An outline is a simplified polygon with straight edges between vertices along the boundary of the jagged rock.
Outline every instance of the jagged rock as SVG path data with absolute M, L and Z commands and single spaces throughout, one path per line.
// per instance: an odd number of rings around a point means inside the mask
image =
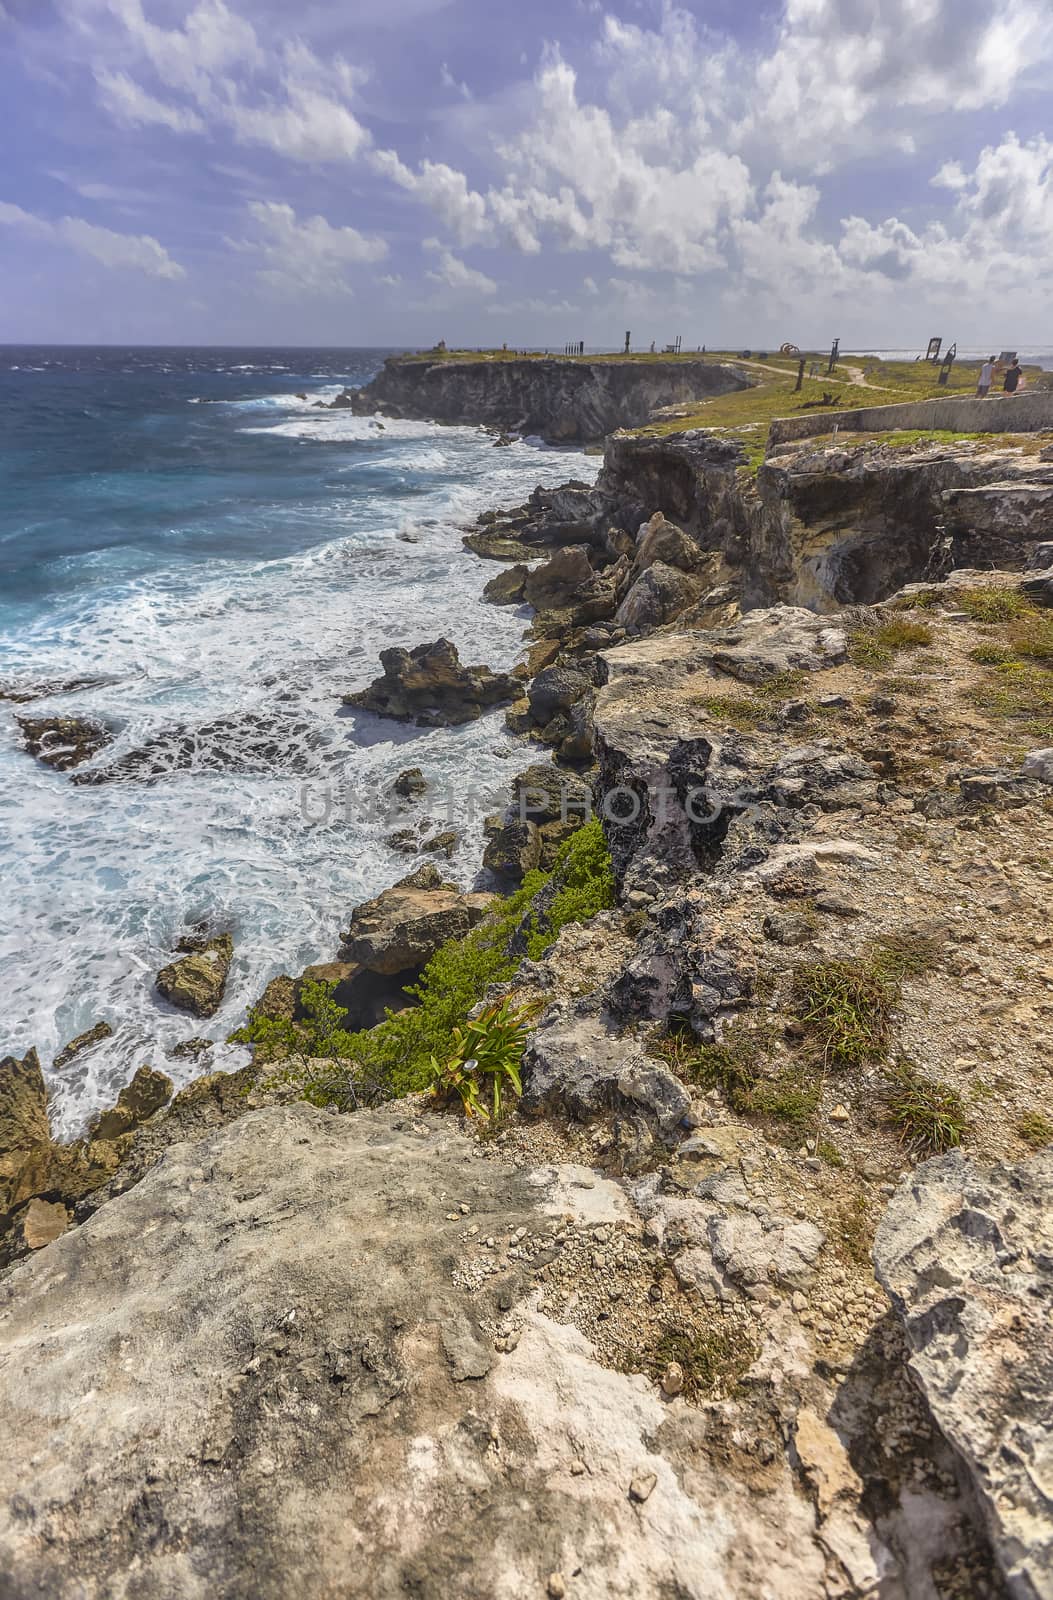
M 60 1070 L 69 1065 L 79 1053 L 112 1036 L 113 1029 L 107 1022 L 100 1021 L 68 1043 L 55 1057 L 52 1064 L 54 1070 Z
M 410 827 L 396 830 L 385 836 L 385 842 L 389 848 L 404 854 L 412 855 L 417 854 L 421 847 L 421 823 L 414 828 Z
M 400 799 L 411 800 L 418 799 L 426 793 L 428 784 L 421 768 L 415 767 L 410 769 L 406 769 L 399 773 L 392 786 L 393 791 Z
M 415 874 L 353 910 L 348 930 L 342 937 L 341 959 L 380 975 L 393 975 L 422 968 L 446 940 L 465 936 L 474 921 L 473 908 L 457 888 L 443 885 L 436 871 L 434 880 Z
M 687 891 L 660 905 L 636 940 L 633 955 L 607 989 L 612 1014 L 624 1021 L 650 1021 L 688 1025 L 706 1042 L 712 1042 L 718 1022 L 746 1002 L 752 992 L 753 968 L 727 941 L 713 935 L 697 892 Z
M 494 605 L 509 605 L 522 603 L 524 598 L 524 584 L 530 570 L 524 563 L 516 563 L 499 573 L 484 586 L 483 598 Z
M 1048 541 L 1038 544 L 1025 565 L 1025 571 L 1029 573 L 1035 572 L 1040 573 L 1053 569 L 1053 542 Z
M 633 1041 L 620 1037 L 593 1014 L 558 1005 L 541 1016 L 524 1055 L 522 1109 L 528 1113 L 561 1111 L 586 1119 L 622 1101 L 652 1114 L 661 1132 L 671 1134 L 689 1110 L 690 1098 L 683 1086 L 663 1067 L 646 1057 Z
M 957 1151 L 925 1163 L 902 1180 L 879 1226 L 874 1247 L 875 1270 L 904 1326 L 911 1351 L 910 1367 L 938 1426 L 956 1450 L 976 1490 L 1009 1591 L 1021 1600 L 1048 1600 L 1053 1593 L 1053 1501 L 1049 1476 L 1053 1453 L 1053 1343 L 1049 1334 L 1053 1301 L 1053 1148 L 1019 1164 L 982 1167 Z
M 1045 749 L 1040 749 L 1029 752 L 1024 758 L 1022 764 L 1022 773 L 1028 777 L 1046 784 L 1053 784 L 1053 747 Z
M 180 939 L 176 948 L 186 953 L 157 973 L 156 988 L 170 1004 L 201 1017 L 213 1016 L 221 1004 L 233 955 L 233 939 L 228 933 L 209 937 L 193 935 Z
M 509 673 L 494 673 L 484 666 L 462 666 L 456 648 L 449 640 L 440 639 L 431 644 L 422 644 L 408 651 L 398 646 L 380 653 L 383 675 L 364 690 L 345 696 L 343 703 L 400 720 L 412 721 L 421 726 L 457 725 L 477 719 L 485 709 L 514 699 L 521 689 L 520 680 Z
M 29 1203 L 21 1219 L 23 1242 L 26 1248 L 32 1251 L 42 1248 L 62 1235 L 69 1226 L 70 1215 L 66 1207 L 60 1202 L 48 1202 L 35 1197 Z
M 538 763 L 527 768 L 513 779 L 511 809 L 514 815 L 541 823 L 574 819 L 585 822 L 591 813 L 591 795 L 589 789 L 579 780 L 551 766 Z
M 571 545 L 557 550 L 549 561 L 526 573 L 523 586 L 523 598 L 538 611 L 567 608 L 573 605 L 576 592 L 584 585 L 592 583 L 596 576 L 585 547 Z
M 592 686 L 589 677 L 584 673 L 565 666 L 551 666 L 536 675 L 529 685 L 528 698 L 531 713 L 535 722 L 542 726 L 546 725 L 557 713 L 570 711 L 572 707 L 591 691 Z
M 62 773 L 90 759 L 112 742 L 112 733 L 101 723 L 88 717 L 54 716 L 34 718 L 18 716 L 16 720 L 23 735 L 24 748 L 42 764 Z
M 101 1114 L 92 1125 L 91 1136 L 93 1140 L 112 1141 L 136 1127 L 162 1108 L 172 1096 L 173 1088 L 172 1080 L 163 1073 L 144 1065 L 138 1069 L 130 1083 L 121 1089 L 115 1106 Z
M 659 511 L 639 530 L 633 572 L 635 577 L 659 561 L 665 565 L 689 573 L 696 571 L 702 564 L 702 554 L 698 546 L 686 534 Z
M 50 1164 L 51 1139 L 47 1111 L 47 1094 L 37 1052 L 31 1048 L 21 1060 L 9 1055 L 0 1062 L 0 1217 L 31 1197 L 47 1190 Z
M 423 852 L 441 854 L 447 859 L 451 859 L 456 851 L 460 841 L 460 835 L 452 829 L 438 831 L 425 840 L 420 847 Z
M 615 614 L 615 622 L 631 635 L 646 633 L 673 621 L 698 600 L 701 591 L 697 580 L 685 573 L 656 559 L 636 579 Z
M 541 861 L 542 845 L 541 831 L 536 823 L 529 819 L 522 821 L 517 817 L 505 823 L 500 824 L 488 841 L 483 856 L 484 865 L 491 870 L 516 882 L 521 882 L 527 873 L 538 867 Z

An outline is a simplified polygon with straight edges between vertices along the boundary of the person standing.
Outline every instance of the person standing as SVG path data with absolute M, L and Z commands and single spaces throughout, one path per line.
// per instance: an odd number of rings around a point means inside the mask
M 1006 394 L 1015 394 L 1019 388 L 1022 375 L 1022 369 L 1017 358 L 1014 356 L 1012 363 L 1006 371 L 1003 382 L 1003 389 Z
M 976 392 L 978 397 L 986 397 L 989 393 L 993 379 L 995 358 L 992 354 L 981 366 Z

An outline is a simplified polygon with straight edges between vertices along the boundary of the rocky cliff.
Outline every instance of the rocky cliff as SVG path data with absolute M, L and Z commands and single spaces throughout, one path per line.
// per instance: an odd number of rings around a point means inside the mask
M 596 442 L 615 429 L 640 426 L 658 409 L 750 387 L 752 380 L 744 371 L 727 365 L 687 358 L 657 359 L 461 358 L 391 357 L 369 385 L 349 397 L 356 413 L 430 419 L 451 424 L 483 424 L 560 443 Z

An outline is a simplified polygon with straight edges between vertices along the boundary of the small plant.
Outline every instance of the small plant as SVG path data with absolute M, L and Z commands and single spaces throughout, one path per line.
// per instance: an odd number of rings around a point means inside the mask
M 1002 665 L 1011 662 L 1015 659 L 1014 651 L 1005 645 L 992 641 L 981 644 L 969 651 L 969 659 L 975 663 L 983 665 Z
M 895 987 L 869 964 L 857 960 L 829 960 L 802 964 L 793 972 L 792 999 L 796 1016 L 808 1028 L 825 1065 L 837 1068 L 858 1067 L 881 1054 L 888 1035 L 890 1013 L 896 997 Z
M 734 1393 L 741 1379 L 758 1355 L 758 1348 L 748 1324 L 733 1314 L 713 1311 L 712 1320 L 701 1327 L 686 1327 L 680 1324 L 666 1324 L 644 1355 L 642 1365 L 650 1377 L 657 1383 L 671 1363 L 679 1364 L 684 1376 L 684 1398 L 695 1399 L 715 1394 L 728 1395 Z M 629 1370 L 640 1370 L 640 1357 L 633 1355 Z
M 888 1104 L 893 1123 L 897 1126 L 904 1141 L 925 1152 L 942 1153 L 959 1145 L 969 1126 L 967 1112 L 961 1096 L 953 1087 L 923 1076 L 912 1063 L 901 1060 L 891 1077 L 888 1092 Z
M 865 668 L 879 668 L 889 664 L 897 652 L 906 649 L 918 649 L 933 642 L 932 630 L 929 624 L 909 621 L 901 616 L 872 626 L 853 630 L 849 640 L 849 657 L 854 665 Z
M 926 976 L 938 967 L 943 944 L 937 936 L 905 932 L 884 934 L 876 940 L 872 961 L 873 968 L 880 978 L 896 984 L 905 979 Z
M 978 622 L 991 623 L 1007 622 L 1021 615 L 1027 609 L 1027 603 L 1017 589 L 1002 586 L 987 586 L 978 588 L 955 590 L 948 598 L 954 605 Z
M 1021 1139 L 1033 1149 L 1039 1149 L 1053 1142 L 1053 1123 L 1040 1113 L 1032 1112 L 1021 1117 L 1017 1124 L 1017 1132 Z
M 429 1086 L 434 1097 L 447 1104 L 455 1095 L 460 1098 L 466 1116 L 496 1123 L 501 1119 L 509 1093 L 517 1099 L 522 1095 L 520 1064 L 534 1014 L 533 1008 L 514 1008 L 507 997 L 483 1009 L 478 1017 L 453 1030 L 453 1050 L 443 1061 L 432 1056 L 429 1071 Z
M 826 1164 L 836 1169 L 844 1168 L 845 1164 L 844 1159 L 837 1147 L 832 1141 L 825 1139 L 819 1139 L 816 1148 L 816 1153 Z

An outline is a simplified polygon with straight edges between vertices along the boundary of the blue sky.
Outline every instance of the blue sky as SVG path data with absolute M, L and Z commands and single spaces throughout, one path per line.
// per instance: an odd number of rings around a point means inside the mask
M 618 342 L 629 327 L 637 343 L 777 344 L 914 346 L 936 332 L 967 347 L 1053 344 L 1046 322 L 1053 271 L 1053 9 L 1047 0 L 792 0 L 762 6 L 734 0 L 367 0 L 0 0 L 0 88 L 6 116 L 0 179 L 0 341 L 361 344 Z

